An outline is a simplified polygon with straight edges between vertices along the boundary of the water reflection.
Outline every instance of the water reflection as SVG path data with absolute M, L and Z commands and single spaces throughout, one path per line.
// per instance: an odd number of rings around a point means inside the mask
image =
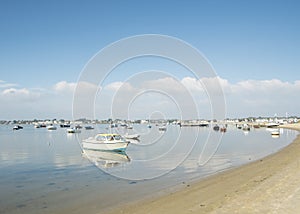
M 125 163 L 130 162 L 130 158 L 128 156 L 125 152 L 119 152 L 107 151 L 103 151 L 93 150 L 83 149 L 82 156 L 88 159 L 94 164 L 99 167 L 104 168 L 109 168 L 117 166 Z

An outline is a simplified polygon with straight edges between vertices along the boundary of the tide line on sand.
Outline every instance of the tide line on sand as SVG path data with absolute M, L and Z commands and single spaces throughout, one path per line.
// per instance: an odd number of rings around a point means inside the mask
M 151 213 L 170 213 L 174 214 L 191 213 L 284 213 L 300 213 L 300 136 L 298 136 L 293 143 L 276 153 L 264 158 L 246 165 L 220 173 L 206 178 L 199 181 L 190 183 L 184 188 L 156 198 L 142 200 L 134 203 L 126 204 L 109 211 L 110 214 L 121 213 L 140 214 Z M 290 124 L 281 127 L 283 128 L 294 129 L 300 131 L 300 124 Z

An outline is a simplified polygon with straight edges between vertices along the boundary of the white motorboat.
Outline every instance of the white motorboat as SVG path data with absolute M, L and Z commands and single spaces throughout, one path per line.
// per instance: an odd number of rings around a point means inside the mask
M 60 124 L 60 127 L 63 128 L 70 128 L 71 124 L 63 123 L 65 124 Z
M 81 130 L 78 128 L 72 127 L 74 128 L 69 128 L 67 129 L 67 133 L 81 133 Z
M 278 123 L 270 122 L 271 123 L 267 123 L 264 125 L 268 128 L 272 128 L 277 127 L 280 125 Z
M 47 126 L 47 129 L 50 130 L 56 130 L 57 128 L 57 127 L 53 125 L 51 125 Z
M 82 145 L 84 149 L 98 150 L 109 151 L 125 151 L 127 147 L 130 142 L 122 137 L 121 135 L 117 134 L 98 134 L 94 137 L 91 137 L 87 139 L 83 140 L 83 141 Z
M 23 127 L 18 125 L 17 125 L 13 127 L 13 130 L 18 130 L 23 129 Z
M 275 129 L 271 130 L 271 135 L 274 136 L 279 136 L 280 134 L 280 130 L 278 129 Z
M 125 137 L 123 138 L 130 139 L 135 139 L 135 140 L 139 139 L 140 135 L 138 134 L 127 134 L 123 135 Z
M 127 129 L 133 129 L 133 126 L 130 124 L 128 124 L 127 127 Z
M 42 128 L 41 124 L 35 124 L 34 127 L 37 128 Z
M 242 130 L 245 131 L 250 131 L 250 126 L 247 124 L 243 124 L 243 126 Z
M 166 125 L 161 125 L 163 126 L 159 126 L 158 130 L 161 131 L 166 131 L 167 129 Z

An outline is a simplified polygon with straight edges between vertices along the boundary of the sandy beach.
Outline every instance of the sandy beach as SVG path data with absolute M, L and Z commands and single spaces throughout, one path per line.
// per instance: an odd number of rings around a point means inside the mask
M 124 205 L 110 211 L 111 214 L 124 213 L 131 213 L 129 214 L 139 213 L 234 213 L 300 213 L 300 134 L 291 144 L 275 154 L 269 156 L 246 165 L 211 176 L 197 182 L 185 183 L 185 188 L 159 196 Z M 289 124 L 281 127 L 300 131 L 300 124 Z

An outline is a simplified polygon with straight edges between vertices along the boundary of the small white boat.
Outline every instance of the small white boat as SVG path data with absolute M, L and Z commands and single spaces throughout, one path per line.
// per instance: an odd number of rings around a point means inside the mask
M 243 124 L 243 126 L 242 130 L 245 131 L 250 131 L 250 126 L 247 124 Z
M 118 124 L 114 123 L 110 125 L 110 128 L 117 128 L 118 126 Z
M 133 127 L 130 123 L 128 126 L 127 124 L 127 129 L 133 129 Z
M 130 139 L 137 139 L 135 140 L 139 139 L 140 135 L 138 134 L 127 134 L 123 135 L 125 137 L 123 138 Z
M 81 133 L 81 130 L 78 128 L 72 127 L 74 128 L 69 128 L 67 129 L 67 133 Z
M 37 128 L 42 128 L 41 124 L 35 124 L 34 127 Z
M 166 131 L 167 129 L 168 128 L 164 125 L 160 126 L 159 126 L 158 130 L 161 131 Z
M 23 129 L 23 127 L 18 125 L 17 125 L 13 127 L 13 130 L 16 130 Z
M 46 127 L 48 128 L 46 129 L 51 130 L 56 130 L 58 128 L 56 126 L 50 125 Z
M 272 128 L 277 127 L 280 125 L 277 123 L 269 122 L 271 123 L 267 123 L 264 125 L 268 128 Z
M 87 139 L 83 140 L 82 145 L 84 149 L 98 150 L 109 151 L 125 151 L 127 147 L 130 142 L 122 137 L 121 135 L 117 134 L 98 134 L 94 137 L 91 137 Z
M 63 128 L 70 128 L 71 125 L 66 123 L 64 124 L 60 124 L 60 127 Z
M 280 133 L 279 129 L 275 129 L 271 131 L 271 135 L 274 136 L 279 136 L 280 134 Z

